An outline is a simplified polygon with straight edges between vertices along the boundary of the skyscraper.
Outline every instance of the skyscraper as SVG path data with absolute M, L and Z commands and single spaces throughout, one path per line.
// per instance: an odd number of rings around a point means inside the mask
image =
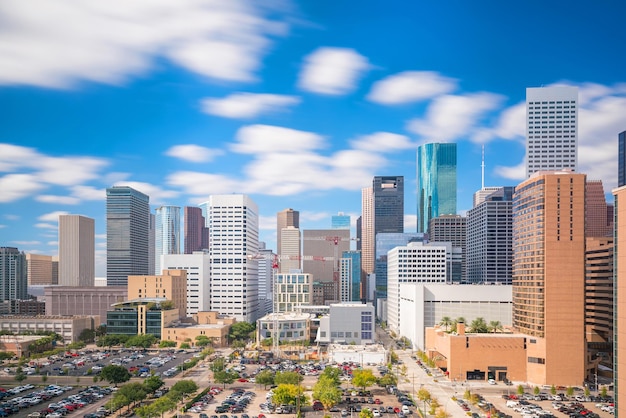
M 128 186 L 114 186 L 106 190 L 107 197 L 106 206 L 107 230 L 107 286 L 126 286 L 128 275 L 148 275 L 151 269 L 149 265 L 149 246 L 150 212 L 148 196 Z
M 186 316 L 190 317 L 198 312 L 210 310 L 209 290 L 210 288 L 210 258 L 207 250 L 197 251 L 191 254 L 166 254 L 162 255 L 163 263 L 162 271 L 169 270 L 186 270 L 187 274 L 186 297 Z
M 279 273 L 289 273 L 293 270 L 297 270 L 302 268 L 300 260 L 301 252 L 301 233 L 300 229 L 292 226 L 287 227 L 282 229 L 280 236 L 280 244 L 281 250 L 279 268 Z
M 374 203 L 372 187 L 367 187 L 362 189 L 362 214 L 360 218 L 360 239 L 357 243 L 357 249 L 360 244 L 361 254 L 361 267 L 362 271 L 361 278 L 361 299 L 367 298 L 367 276 L 375 271 L 375 242 L 374 219 Z M 357 220 L 357 226 L 359 225 Z
M 417 175 L 418 191 L 417 232 L 427 232 L 430 220 L 434 217 L 445 214 L 457 214 L 457 148 L 455 143 L 428 143 L 417 148 Z
M 373 196 L 374 226 L 374 236 L 379 233 L 400 233 L 404 232 L 404 176 L 376 176 L 373 180 L 372 190 Z
M 290 227 L 299 228 L 299 211 L 296 211 L 290 208 L 288 208 L 277 213 L 277 254 L 281 256 L 281 235 L 284 228 Z
M 15 300 L 22 300 L 27 299 L 27 266 L 25 253 L 21 252 L 16 248 L 12 247 L 0 247 L 0 302 Z
M 585 198 L 586 198 L 585 233 L 586 237 L 604 237 L 608 235 L 612 235 L 612 228 L 608 228 L 610 223 L 607 219 L 607 204 L 602 181 L 600 180 L 587 180 Z
M 360 288 L 361 266 L 360 260 L 361 256 L 360 251 L 345 251 L 342 255 L 340 267 L 340 298 L 341 302 L 355 302 L 360 301 Z
M 388 252 L 394 248 L 400 246 L 406 246 L 410 242 L 424 242 L 424 233 L 379 233 L 376 235 L 375 266 L 375 298 L 387 298 L 387 264 Z
M 259 318 L 273 311 L 273 303 L 274 271 L 273 267 L 275 256 L 274 252 L 270 249 L 267 249 L 265 242 L 259 242 L 259 251 L 260 257 L 258 260 L 258 284 L 259 306 Z
M 493 191 L 483 201 L 467 212 L 467 254 L 466 258 L 467 274 L 467 280 L 472 283 L 495 283 L 511 285 L 512 281 L 513 242 L 512 229 L 512 206 L 514 187 L 499 187 L 497 191 Z
M 617 137 L 618 142 L 618 146 L 617 163 L 618 167 L 617 178 L 617 185 L 620 187 L 626 185 L 626 131 L 618 133 L 620 134 Z
M 202 214 L 202 209 L 198 207 L 188 207 L 184 207 L 184 254 L 191 254 L 196 251 L 200 251 L 208 248 L 209 234 L 204 217 Z
M 513 199 L 513 324 L 517 332 L 528 335 L 527 356 L 527 380 L 542 385 L 557 383 L 568 386 L 579 384 L 585 379 L 586 348 L 585 339 L 585 190 L 586 175 L 565 170 L 553 172 L 538 172 L 517 186 Z
M 615 297 L 614 304 L 614 367 L 615 396 L 616 406 L 615 415 L 624 417 L 626 414 L 626 331 L 624 333 L 626 321 L 626 295 L 626 263 L 623 262 L 626 245 L 626 186 L 622 186 L 613 190 L 615 205 L 615 215 L 614 268 L 614 293 Z
M 448 270 L 448 281 L 454 283 L 459 283 L 465 280 L 467 276 L 466 265 L 467 218 L 459 215 L 440 215 L 431 219 L 429 225 L 429 242 L 450 242 L 452 245 L 452 257 L 450 267 Z
M 28 285 L 30 286 L 45 285 L 58 284 L 58 273 L 53 276 L 53 257 L 48 255 L 30 254 L 26 254 L 27 267 Z
M 259 315 L 258 287 L 258 267 L 257 260 L 250 257 L 258 254 L 258 208 L 256 204 L 249 196 L 240 194 L 230 195 L 214 195 L 202 206 L 206 207 L 207 219 L 211 235 L 209 246 L 211 269 L 210 303 L 211 309 L 227 316 L 234 316 L 238 322 L 255 322 Z
M 350 230 L 336 229 L 303 230 L 303 256 L 302 269 L 304 273 L 311 274 L 314 281 L 329 282 L 333 281 L 339 286 L 339 260 L 344 252 L 350 250 Z M 331 261 L 325 261 L 315 258 L 324 257 L 335 258 Z M 339 300 L 338 292 L 335 300 Z M 339 292 L 338 286 L 336 291 Z
M 161 275 L 162 265 L 161 255 L 180 254 L 180 207 L 174 206 L 162 206 L 156 209 L 155 216 L 155 272 Z
M 557 87 L 526 88 L 526 97 L 527 122 L 526 131 L 526 174 L 528 178 L 536 171 L 549 171 L 565 169 L 577 170 L 578 102 L 578 87 L 557 86 Z
M 340 211 L 337 215 L 333 215 L 331 219 L 331 228 L 334 229 L 350 229 L 350 223 L 351 220 L 349 215 L 344 215 L 344 213 Z
M 59 215 L 59 285 L 68 286 L 94 286 L 95 276 L 95 223 L 94 219 L 78 215 Z

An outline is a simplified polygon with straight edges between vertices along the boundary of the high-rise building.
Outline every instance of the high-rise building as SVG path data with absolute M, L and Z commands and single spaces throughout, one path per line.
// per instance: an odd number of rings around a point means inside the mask
M 373 196 L 374 228 L 374 236 L 379 233 L 400 233 L 404 232 L 404 176 L 376 176 L 373 180 L 372 190 Z
M 340 211 L 337 215 L 333 215 L 331 219 L 331 228 L 334 229 L 350 229 L 351 221 L 351 219 L 349 215 L 344 215 L 344 213 Z
M 211 259 L 211 268 L 210 305 L 212 310 L 224 315 L 235 317 L 238 322 L 255 322 L 259 315 L 258 296 L 258 261 L 252 257 L 258 254 L 258 236 L 259 230 L 257 205 L 249 196 L 240 194 L 214 195 L 203 205 L 206 209 L 208 226 L 211 234 L 211 239 L 209 243 L 209 252 Z
M 357 243 L 357 249 L 360 244 L 361 256 L 361 266 L 362 270 L 361 277 L 361 299 L 367 298 L 367 276 L 375 271 L 375 241 L 374 218 L 374 206 L 373 191 L 372 187 L 367 187 L 362 189 L 362 214 L 360 218 L 360 239 Z M 359 225 L 357 220 L 357 226 Z
M 400 285 L 406 283 L 446 283 L 447 271 L 451 244 L 425 244 L 421 242 L 411 242 L 407 245 L 395 247 L 388 252 L 388 276 L 387 299 L 387 318 L 390 329 L 399 332 L 401 320 L 400 310 Z M 404 320 L 414 320 L 414 318 L 408 318 Z
M 301 234 L 300 229 L 292 226 L 287 227 L 282 229 L 280 236 L 280 244 L 281 250 L 279 268 L 279 273 L 288 273 L 294 270 L 299 270 L 302 268 L 300 263 L 301 249 Z
M 186 316 L 189 317 L 199 312 L 210 311 L 209 288 L 210 290 L 210 258 L 207 250 L 197 251 L 191 254 L 167 254 L 162 256 L 163 262 L 163 266 L 161 270 L 184 270 L 187 272 L 186 297 Z
M 172 254 L 180 254 L 180 207 L 174 206 L 161 206 L 155 210 L 155 272 L 160 273 L 162 269 L 162 256 Z
M 602 182 L 601 180 L 587 180 L 586 187 L 586 208 L 585 231 L 586 237 L 603 237 L 608 235 L 612 235 L 612 229 L 607 219 L 608 212 L 606 199 Z
M 266 248 L 265 242 L 259 242 L 258 275 L 259 314 L 260 318 L 273 311 L 274 264 L 277 256 L 272 249 Z
M 626 131 L 619 133 L 617 137 L 618 146 L 617 161 L 618 170 L 617 173 L 617 183 L 618 187 L 626 186 Z
M 335 282 L 337 294 L 335 300 L 339 300 L 339 292 L 340 283 L 339 272 L 339 261 L 343 253 L 350 250 L 350 231 L 338 229 L 303 230 L 303 254 L 302 271 L 312 275 L 314 281 L 327 282 Z M 320 259 L 323 257 L 327 258 L 326 260 Z M 327 260 L 332 257 L 332 261 Z
M 457 210 L 457 147 L 455 143 L 428 143 L 417 148 L 417 175 L 418 191 L 417 232 L 427 232 L 430 220 L 434 217 L 446 214 L 456 214 Z
M 155 270 L 156 264 L 155 260 L 156 252 L 156 218 L 155 214 L 151 213 L 149 215 L 148 244 L 148 275 L 155 275 L 156 271 Z
M 53 257 L 48 255 L 30 254 L 26 254 L 27 267 L 28 285 L 29 286 L 47 285 L 58 284 L 58 274 L 53 276 Z
M 0 302 L 16 300 L 22 300 L 27 299 L 27 280 L 28 282 L 27 269 L 26 254 L 13 247 L 0 247 Z
M 511 285 L 512 281 L 513 242 L 512 227 L 512 204 L 514 187 L 500 187 L 467 213 L 467 254 L 466 258 L 467 274 L 467 280 L 472 283 L 494 283 Z
M 204 217 L 202 214 L 202 209 L 198 207 L 190 207 L 186 206 L 184 209 L 184 254 L 191 254 L 196 251 L 200 251 L 208 248 L 209 234 Z
M 482 187 L 481 189 L 474 193 L 473 198 L 473 207 L 477 206 L 484 201 L 489 196 L 494 192 L 500 190 L 500 187 L 496 186 L 488 186 L 486 187 Z
M 451 242 L 453 249 L 453 254 L 450 267 L 448 270 L 448 282 L 453 283 L 459 283 L 465 280 L 467 276 L 466 267 L 466 262 L 467 218 L 459 215 L 440 215 L 431 219 L 429 223 L 429 230 L 428 234 L 430 242 Z
M 626 262 L 624 262 L 624 250 L 626 247 L 626 186 L 622 186 L 613 190 L 615 206 L 615 222 L 614 226 L 615 230 L 614 253 L 615 260 L 614 265 L 614 341 L 614 365 L 613 365 L 615 389 L 615 416 L 626 416 L 626 333 L 624 329 L 626 322 L 626 280 Z
M 289 227 L 293 227 L 299 229 L 299 211 L 296 211 L 290 208 L 288 208 L 277 213 L 277 253 L 279 256 L 282 255 L 281 239 L 282 229 Z
M 585 379 L 586 348 L 585 341 L 585 193 L 586 175 L 565 171 L 538 172 L 517 186 L 513 198 L 513 325 L 517 332 L 528 335 L 527 356 L 527 380 L 542 385 L 558 384 L 568 386 L 579 384 Z
M 128 275 L 139 275 L 148 274 L 152 268 L 149 266 L 150 212 L 148 196 L 128 186 L 116 186 L 106 189 L 107 199 L 106 203 L 107 233 L 107 286 L 126 286 Z
M 613 237 L 586 237 L 585 305 L 585 312 L 587 336 L 586 340 L 593 348 L 595 352 L 612 353 L 613 349 L 614 323 L 614 252 Z M 608 356 L 607 360 L 613 356 Z
M 577 171 L 578 105 L 578 87 L 556 86 L 554 87 L 526 88 L 526 97 L 527 122 L 526 131 L 526 173 L 527 177 L 538 171 L 550 171 L 566 169 Z
M 79 286 L 83 287 L 94 286 L 95 276 L 95 223 L 94 219 L 79 215 L 59 215 L 59 285 L 66 286 Z
M 358 302 L 360 299 L 360 281 L 361 274 L 360 251 L 346 251 L 342 253 L 342 257 L 340 261 L 340 298 L 341 302 Z
M 293 272 L 284 274 L 278 273 L 276 279 L 276 287 L 274 291 L 274 312 L 293 312 L 295 307 L 301 305 L 310 305 L 312 298 L 312 288 L 313 284 L 311 275 L 300 272 Z
M 375 266 L 375 299 L 387 297 L 387 262 L 388 252 L 392 249 L 399 246 L 406 246 L 410 242 L 424 242 L 424 233 L 378 233 L 376 236 L 376 249 L 375 253 L 376 257 Z

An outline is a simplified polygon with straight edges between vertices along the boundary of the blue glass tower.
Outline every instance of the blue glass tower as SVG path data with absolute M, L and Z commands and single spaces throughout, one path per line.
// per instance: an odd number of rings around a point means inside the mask
M 457 147 L 455 143 L 428 143 L 417 148 L 417 183 L 418 189 L 417 232 L 427 232 L 430 220 L 435 217 L 446 214 L 456 214 L 457 208 L 457 169 Z

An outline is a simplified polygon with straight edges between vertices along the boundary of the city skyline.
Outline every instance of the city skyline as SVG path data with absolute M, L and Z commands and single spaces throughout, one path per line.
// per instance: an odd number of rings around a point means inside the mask
M 485 144 L 485 186 L 515 186 L 525 178 L 526 88 L 561 84 L 578 87 L 578 170 L 592 180 L 602 180 L 607 194 L 617 185 L 617 135 L 626 129 L 626 86 L 619 54 L 626 35 L 613 29 L 620 26 L 625 6 L 555 2 L 540 8 L 532 4 L 503 5 L 485 1 L 469 5 L 459 1 L 452 6 L 402 3 L 354 8 L 353 2 L 275 2 L 270 8 L 239 0 L 218 5 L 204 1 L 165 6 L 143 1 L 134 9 L 112 4 L 93 9 L 62 0 L 46 2 L 43 12 L 56 17 L 32 28 L 30 19 L 43 11 L 8 0 L 0 10 L 0 17 L 11 24 L 0 36 L 0 101 L 5 113 L 0 129 L 0 244 L 29 253 L 58 254 L 58 214 L 78 214 L 95 219 L 97 276 L 103 277 L 106 260 L 106 187 L 125 184 L 149 196 L 152 214 L 158 206 L 196 206 L 215 194 L 246 193 L 259 205 L 259 239 L 275 250 L 276 212 L 289 207 L 300 212 L 301 229 L 330 229 L 332 216 L 340 212 L 350 215 L 353 226 L 361 210 L 360 192 L 376 176 L 404 176 L 405 232 L 416 232 L 416 152 L 419 145 L 432 142 L 456 142 L 458 149 L 457 211 L 464 215 L 472 206 L 472 194 L 481 188 L 481 151 Z M 559 40 L 559 48 L 546 48 L 546 37 Z

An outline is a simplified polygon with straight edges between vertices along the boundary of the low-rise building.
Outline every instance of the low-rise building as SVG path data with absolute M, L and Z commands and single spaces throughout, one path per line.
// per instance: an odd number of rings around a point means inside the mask
M 330 304 L 329 314 L 319 319 L 320 324 L 316 341 L 320 343 L 334 343 L 357 344 L 357 345 L 373 343 L 375 338 L 375 325 L 374 308 L 372 304 L 354 303 L 338 303 L 334 304 Z
M 114 310 L 107 312 L 107 333 L 113 334 L 134 335 L 152 334 L 160 340 L 164 326 L 179 320 L 179 309 L 166 306 L 172 302 L 165 298 L 138 298 L 113 305 Z
M 123 301 L 127 299 L 127 288 L 124 286 L 92 287 L 66 286 L 46 286 L 44 290 L 45 300 L 45 311 L 47 315 L 97 315 L 104 320 L 107 316 L 107 311 L 110 310 L 112 305 Z
M 6 315 L 0 317 L 0 330 L 10 332 L 14 334 L 45 332 L 53 332 L 58 334 L 63 337 L 65 343 L 69 343 L 76 342 L 81 332 L 85 329 L 95 329 L 100 323 L 100 317 L 96 316 L 75 316 L 71 317 L 63 316 L 28 316 Z
M 213 347 L 224 347 L 228 345 L 228 335 L 231 325 L 236 322 L 235 317 L 226 317 L 216 312 L 210 311 L 206 312 L 198 312 L 192 316 L 193 322 L 176 322 L 164 326 L 161 336 L 161 340 L 175 341 L 179 347 L 183 342 L 190 342 L 193 346 L 199 336 L 204 336 L 212 342 Z
M 359 363 L 361 366 L 369 364 L 384 365 L 389 363 L 389 352 L 382 344 L 355 345 L 349 344 L 331 344 L 328 348 L 328 359 L 330 363 L 334 362 L 340 364 L 346 362 Z
M 306 313 L 289 312 L 285 313 L 271 313 L 257 320 L 257 341 L 261 342 L 266 339 L 278 339 L 280 344 L 291 343 L 296 343 L 304 341 L 309 341 L 311 316 Z

